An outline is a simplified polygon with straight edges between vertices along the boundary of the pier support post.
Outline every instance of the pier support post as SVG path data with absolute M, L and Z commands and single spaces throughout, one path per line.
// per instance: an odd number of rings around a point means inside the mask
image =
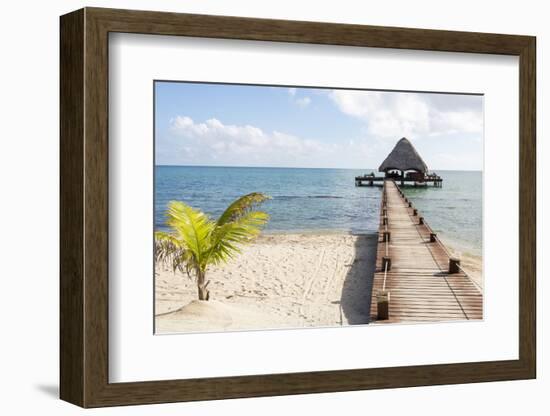
M 424 223 L 424 217 L 420 216 L 422 217 L 419 217 L 419 225 L 425 224 Z
M 388 220 L 387 216 L 384 216 L 383 219 L 383 223 L 381 224 L 386 225 L 388 224 Z
M 380 290 L 376 292 L 377 308 L 377 320 L 385 320 L 389 319 L 389 309 L 390 295 L 389 291 L 385 290 Z
M 418 211 L 415 207 L 415 209 L 413 209 L 413 216 L 417 216 L 418 215 Z
M 459 273 L 460 269 L 459 267 L 460 265 L 460 259 L 452 257 L 449 260 L 449 274 Z
M 412 202 L 409 201 L 408 203 L 408 207 L 412 207 Z
M 383 256 L 382 259 L 382 270 L 385 271 L 390 271 L 391 269 L 391 257 Z
M 435 233 L 430 233 L 430 242 L 436 242 L 436 240 L 437 234 Z
M 388 231 L 384 231 L 383 234 L 383 242 L 387 242 L 389 243 L 391 239 L 391 233 Z
M 383 207 L 382 214 L 385 218 L 387 215 L 387 209 L 385 208 L 384 209 Z

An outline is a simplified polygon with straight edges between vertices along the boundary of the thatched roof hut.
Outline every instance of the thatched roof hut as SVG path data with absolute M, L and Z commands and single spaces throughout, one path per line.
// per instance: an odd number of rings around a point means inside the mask
M 409 140 L 405 138 L 401 138 L 390 153 L 382 163 L 379 168 L 379 171 L 388 173 L 391 170 L 398 170 L 402 172 L 409 171 L 416 171 L 425 174 L 429 169 Z

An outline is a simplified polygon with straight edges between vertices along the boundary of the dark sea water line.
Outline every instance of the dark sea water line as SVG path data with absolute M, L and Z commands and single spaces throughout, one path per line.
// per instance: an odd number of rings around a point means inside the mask
M 354 176 L 375 171 L 371 169 L 327 169 L 182 166 L 155 166 L 155 229 L 164 229 L 164 215 L 168 202 L 172 200 L 181 200 L 215 218 L 235 199 L 250 192 L 262 192 L 272 197 L 262 208 L 271 215 L 265 233 L 298 232 L 330 232 L 373 233 L 377 231 L 381 191 L 381 187 L 354 187 Z M 434 230 L 450 240 L 460 248 L 479 255 L 481 251 L 481 218 L 482 174 L 477 172 L 437 171 L 444 179 L 443 188 L 405 188 L 405 192 L 420 210 Z

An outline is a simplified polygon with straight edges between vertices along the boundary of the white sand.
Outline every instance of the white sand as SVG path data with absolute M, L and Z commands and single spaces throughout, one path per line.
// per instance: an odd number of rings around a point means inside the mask
M 360 236 L 333 233 L 335 234 L 287 234 L 263 235 L 254 243 L 244 248 L 242 254 L 226 265 L 211 268 L 207 271 L 211 300 L 207 302 L 197 302 L 196 284 L 186 276 L 158 266 L 156 270 L 156 333 L 224 331 L 229 330 L 332 326 L 368 323 L 370 296 L 376 251 L 376 235 Z
M 455 256 L 461 260 L 461 266 L 467 274 L 479 287 L 483 288 L 484 284 L 483 279 L 483 268 L 482 257 L 474 254 L 470 252 L 466 252 L 455 249 L 451 246 L 447 246 L 451 254 Z
M 254 243 L 244 248 L 242 254 L 226 265 L 211 268 L 207 271 L 211 301 L 197 301 L 196 284 L 185 275 L 156 266 L 156 333 L 165 333 L 226 331 L 262 329 L 334 326 L 367 323 L 369 319 L 370 295 L 375 264 L 377 235 L 361 236 L 333 233 L 329 234 L 287 234 L 263 235 Z M 463 267 L 476 283 L 483 287 L 481 257 L 459 252 L 449 247 L 450 251 L 461 258 Z

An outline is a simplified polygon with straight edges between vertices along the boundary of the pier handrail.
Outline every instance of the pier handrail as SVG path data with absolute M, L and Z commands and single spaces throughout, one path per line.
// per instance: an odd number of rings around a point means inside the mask
M 430 225 L 425 221 L 424 225 L 426 226 L 430 233 L 435 234 L 435 237 L 436 241 L 439 245 L 449 257 L 453 257 L 453 256 L 448 250 L 441 240 L 440 239 L 437 233 L 434 233 L 434 232 Z M 478 290 L 482 291 L 483 290 L 481 286 L 474 280 L 460 264 L 457 264 L 457 266 L 466 276 L 478 289 Z
M 387 273 L 387 268 L 388 264 L 386 263 L 384 267 L 384 272 L 383 285 L 382 289 L 384 292 L 386 287 Z
M 386 236 L 384 241 L 385 245 L 385 256 L 389 258 L 389 239 L 387 238 L 388 228 L 388 224 L 387 220 L 384 226 L 384 231 Z M 387 211 L 387 200 L 386 181 L 384 181 L 383 190 L 382 201 L 382 205 Z M 384 274 L 382 290 L 385 291 L 387 278 L 388 263 L 386 262 L 384 265 Z
M 453 257 L 453 256 L 448 250 L 439 237 L 439 235 L 433 231 L 433 230 L 426 220 L 424 218 L 424 222 L 423 225 L 427 228 L 429 232 L 435 235 L 435 237 L 436 241 L 439 245 L 449 257 Z M 476 287 L 480 292 L 484 292 L 482 288 L 466 271 L 460 264 L 457 264 L 457 266 L 464 274 Z M 395 184 L 398 188 L 399 188 L 397 184 Z
M 383 290 L 385 290 L 386 284 L 387 274 L 388 264 L 387 261 L 384 265 L 384 275 L 383 286 Z M 389 257 L 389 239 L 386 239 L 385 244 L 385 256 L 388 257 Z M 388 230 L 388 226 L 386 223 L 385 228 L 385 229 L 386 234 Z
M 408 321 L 439 321 L 449 319 L 482 319 L 483 313 L 482 302 L 483 292 L 480 285 L 460 265 L 460 261 L 451 255 L 448 249 L 419 212 L 404 194 L 393 178 L 386 178 L 383 185 L 378 228 L 378 244 L 385 243 L 384 247 L 378 245 L 370 313 L 377 323 Z M 393 296 L 390 304 L 390 291 Z M 392 263 L 398 265 L 396 270 Z

